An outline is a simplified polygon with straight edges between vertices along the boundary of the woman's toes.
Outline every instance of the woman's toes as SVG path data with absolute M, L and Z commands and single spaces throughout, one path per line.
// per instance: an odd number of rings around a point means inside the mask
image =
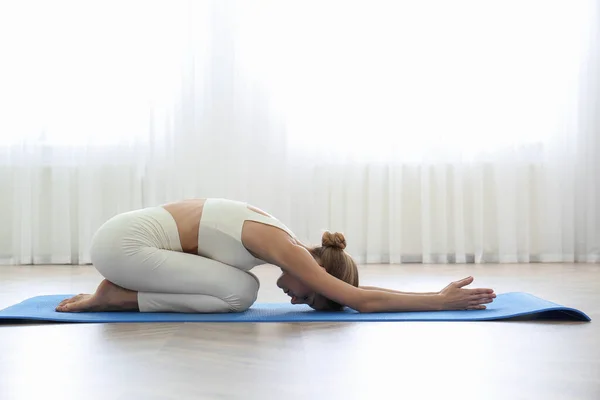
M 66 311 L 69 309 L 69 305 L 77 301 L 72 298 L 64 301 L 59 304 L 56 309 L 58 311 Z
M 72 296 L 74 297 L 67 298 L 60 302 L 60 304 L 65 304 L 74 300 L 75 296 Z
M 79 302 L 70 302 L 58 307 L 57 310 L 57 311 L 62 312 L 71 312 L 75 311 Z
M 62 312 L 73 312 L 84 311 L 90 309 L 92 305 L 92 295 L 87 295 L 83 294 L 85 295 L 80 295 L 75 297 L 69 301 L 57 307 L 57 311 Z
M 77 301 L 82 297 L 84 296 L 83 294 L 79 294 L 70 298 L 65 299 L 58 304 L 57 308 L 60 307 L 62 307 L 72 302 Z
M 62 308 L 69 303 L 75 301 L 74 297 L 63 300 L 59 303 L 56 308 L 57 311 Z

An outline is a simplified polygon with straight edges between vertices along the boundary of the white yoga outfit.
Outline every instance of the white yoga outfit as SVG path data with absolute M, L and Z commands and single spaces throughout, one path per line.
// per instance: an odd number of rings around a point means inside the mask
M 94 235 L 91 248 L 91 259 L 96 269 L 108 280 L 122 287 L 138 292 L 138 303 L 140 312 L 184 312 L 205 313 L 238 312 L 248 309 L 256 300 L 260 281 L 249 271 L 255 266 L 266 263 L 254 257 L 243 245 L 241 239 L 242 228 L 245 221 L 254 221 L 280 228 L 294 237 L 293 233 L 284 225 L 274 218 L 266 216 L 249 209 L 246 203 L 223 199 L 207 199 L 203 209 L 198 236 L 198 255 L 183 253 L 176 224 L 171 214 L 162 207 L 152 207 L 120 214 L 107 221 Z

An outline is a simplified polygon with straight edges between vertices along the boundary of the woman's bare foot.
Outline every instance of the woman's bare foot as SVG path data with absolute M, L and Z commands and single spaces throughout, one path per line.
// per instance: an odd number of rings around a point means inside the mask
M 61 312 L 89 312 L 112 311 L 139 311 L 137 299 L 137 292 L 125 289 L 107 280 L 103 280 L 98 287 L 96 291 L 93 295 L 87 294 L 80 294 L 71 298 L 64 300 L 56 307 L 56 311 Z

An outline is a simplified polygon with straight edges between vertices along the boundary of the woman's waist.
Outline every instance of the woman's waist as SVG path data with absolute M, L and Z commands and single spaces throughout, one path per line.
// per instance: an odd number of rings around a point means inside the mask
M 198 234 L 204 207 L 204 200 L 198 200 L 194 201 L 184 201 L 177 203 L 167 204 L 162 206 L 166 211 L 170 213 L 176 225 L 180 243 L 183 251 L 187 253 L 197 254 L 198 250 Z
M 182 251 L 180 240 L 176 224 L 170 213 L 161 207 L 149 207 L 147 208 L 127 212 L 116 215 L 103 224 L 97 231 L 93 239 L 93 246 L 109 247 L 115 249 L 119 248 L 124 249 L 138 247 L 152 247 L 177 251 Z

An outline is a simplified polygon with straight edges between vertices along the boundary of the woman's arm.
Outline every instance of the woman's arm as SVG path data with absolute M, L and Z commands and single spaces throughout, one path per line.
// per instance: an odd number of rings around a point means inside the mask
M 417 295 L 430 295 L 439 294 L 439 292 L 405 292 L 389 289 L 376 287 L 368 286 L 360 286 L 361 289 L 368 290 L 378 290 L 387 292 L 392 293 L 404 294 Z
M 280 267 L 295 276 L 316 292 L 327 298 L 360 312 L 390 312 L 413 311 L 434 311 L 443 309 L 443 300 L 438 294 L 426 295 L 417 295 L 398 293 L 381 290 L 369 290 L 351 285 L 327 273 L 314 259 L 307 250 L 298 246 L 288 249 L 280 259 Z
M 495 296 L 492 289 L 461 289 L 472 281 L 465 280 L 451 284 L 442 292 L 435 294 L 421 294 L 417 295 L 377 289 L 371 290 L 355 287 L 328 274 L 314 259 L 306 249 L 293 243 L 284 236 L 275 235 L 269 246 L 269 260 L 302 281 L 313 290 L 323 296 L 360 312 L 391 312 L 414 311 L 432 311 L 452 309 L 485 309 L 484 303 L 490 303 Z

